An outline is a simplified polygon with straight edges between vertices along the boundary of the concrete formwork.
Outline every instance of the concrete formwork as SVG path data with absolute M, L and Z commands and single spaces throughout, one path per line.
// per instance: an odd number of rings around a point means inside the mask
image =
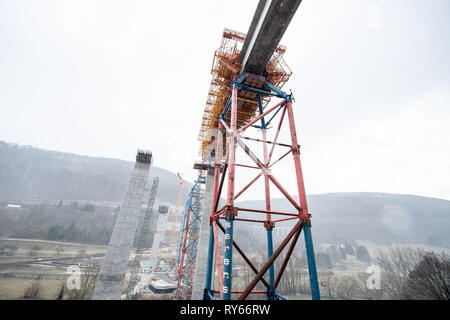
M 124 201 L 115 224 L 106 255 L 93 296 L 92 300 L 120 300 L 122 289 L 122 285 L 130 255 L 134 241 L 137 227 L 139 214 L 141 210 L 144 189 L 148 179 L 152 157 L 151 153 L 138 151 L 135 166 L 132 173 Z

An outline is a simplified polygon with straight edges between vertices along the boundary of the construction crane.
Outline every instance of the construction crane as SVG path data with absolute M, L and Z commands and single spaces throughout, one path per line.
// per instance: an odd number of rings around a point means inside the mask
M 180 211 L 181 201 L 183 192 L 183 188 L 185 185 L 184 179 L 182 177 L 180 173 L 176 173 L 179 180 L 178 185 L 179 186 L 175 212 L 173 218 L 172 227 L 170 231 L 166 231 L 166 236 L 168 235 L 169 239 L 169 243 L 168 248 L 171 249 L 174 238 L 178 238 L 176 232 L 176 230 L 178 218 Z M 163 259 L 168 267 L 171 269 L 170 262 L 172 260 L 171 256 L 173 255 L 169 254 L 164 257 Z M 178 248 L 176 248 L 175 252 L 178 252 Z
M 132 268 L 130 278 L 127 289 L 127 299 L 133 299 L 137 296 L 136 288 L 139 279 L 138 275 L 143 252 L 144 250 L 146 240 L 149 232 L 150 222 L 153 215 L 153 208 L 155 200 L 159 182 L 159 178 L 155 176 L 152 186 L 147 207 L 145 213 L 141 216 L 140 223 L 137 227 L 137 230 L 135 238 L 136 242 L 136 250 L 133 262 L 132 263 Z
M 160 243 L 166 240 L 170 242 L 168 248 L 170 248 L 173 242 L 173 238 L 177 236 L 175 228 L 176 228 L 177 218 L 179 214 L 182 195 L 183 191 L 183 187 L 186 187 L 185 181 L 183 180 L 181 175 L 178 172 L 177 175 L 179 181 L 178 183 L 166 182 L 161 182 L 162 184 L 167 185 L 175 185 L 179 186 L 176 207 L 176 211 L 174 217 L 173 226 L 167 229 L 165 223 L 167 223 L 167 216 L 167 211 L 157 211 L 165 217 L 161 217 L 158 213 L 158 218 L 152 220 L 151 231 L 153 236 L 158 239 L 155 241 L 152 237 L 152 252 L 150 256 L 150 268 L 157 268 L 157 261 L 160 250 Z M 172 255 L 169 250 L 162 259 L 169 268 L 170 270 L 170 261 L 173 260 Z M 157 226 L 160 222 L 163 229 L 157 230 Z M 163 223 L 164 218 L 166 222 Z M 163 219 L 162 221 L 158 220 Z
M 184 214 L 184 219 L 182 231 L 180 236 L 180 240 L 176 274 L 175 275 L 178 282 L 177 285 L 176 299 L 190 299 L 192 294 L 193 278 L 196 262 L 198 242 L 200 223 L 202 211 L 202 205 L 204 196 L 204 192 L 205 174 L 203 170 L 199 170 L 198 177 L 193 186 L 189 194 L 189 197 L 186 203 Z

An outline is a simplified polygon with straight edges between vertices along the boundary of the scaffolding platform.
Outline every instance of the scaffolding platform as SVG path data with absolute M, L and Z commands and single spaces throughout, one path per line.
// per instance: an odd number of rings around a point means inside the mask
M 206 147 L 211 141 L 211 129 L 218 127 L 218 119 L 230 103 L 232 81 L 236 80 L 243 72 L 239 59 L 247 35 L 243 33 L 225 28 L 223 34 L 220 47 L 215 52 L 211 70 L 212 78 L 204 111 L 198 139 L 201 143 L 200 154 L 203 158 L 203 153 Z M 286 47 L 278 45 L 271 58 L 267 66 L 265 71 L 262 75 L 247 73 L 244 84 L 248 87 L 258 89 L 262 89 L 265 82 L 269 83 L 280 90 L 293 74 L 283 58 Z M 258 101 L 258 93 L 254 91 L 240 90 L 238 97 L 238 110 L 237 115 L 238 127 L 250 121 L 259 114 Z M 261 95 L 261 104 L 264 111 L 270 100 L 271 96 Z M 228 109 L 223 117 L 226 121 L 230 121 L 231 115 Z

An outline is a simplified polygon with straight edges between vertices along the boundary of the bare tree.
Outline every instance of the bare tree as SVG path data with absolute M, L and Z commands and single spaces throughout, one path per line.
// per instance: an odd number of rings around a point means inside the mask
M 66 289 L 65 286 L 64 282 L 62 282 L 60 287 L 58 291 L 56 296 L 56 300 L 62 300 L 64 299 L 65 289 Z
M 450 258 L 444 253 L 439 255 L 432 252 L 426 252 L 420 261 L 410 272 L 406 283 L 409 295 L 413 298 L 423 299 L 444 300 L 450 300 Z
M 294 252 L 293 252 L 277 287 L 277 292 L 288 295 L 301 293 L 302 294 L 310 294 L 309 282 L 309 278 L 307 273 L 304 269 L 306 266 L 306 258 L 302 255 L 298 255 Z M 275 262 L 275 276 L 280 269 L 282 261 L 277 259 Z
M 30 287 L 26 288 L 24 294 L 24 298 L 38 298 L 40 295 L 42 291 L 42 288 L 40 280 L 42 276 L 40 274 L 33 282 L 32 280 Z
M 420 257 L 424 252 L 420 249 L 394 247 L 386 251 L 381 251 L 378 256 L 378 263 L 382 272 L 381 275 L 382 279 L 381 283 L 383 292 L 386 294 L 388 299 L 408 299 L 410 298 L 406 288 L 406 284 L 409 273 L 420 260 Z
M 18 247 L 15 245 L 6 245 L 0 248 L 0 255 L 11 255 L 18 250 Z
M 81 275 L 81 280 L 80 289 L 68 289 L 67 286 L 64 290 L 64 296 L 69 300 L 89 300 L 92 298 L 98 278 L 99 272 L 98 270 L 89 270 Z
M 55 250 L 58 256 L 60 255 L 60 253 L 64 251 L 64 248 L 61 246 L 56 246 Z
M 419 248 L 397 248 L 392 248 L 387 252 L 381 252 L 378 257 L 378 262 L 382 271 L 381 275 L 382 279 L 381 283 L 383 292 L 391 299 L 450 299 L 449 287 L 450 283 L 449 258 L 446 254 L 437 255 L 431 252 L 426 252 Z
M 370 276 L 369 274 L 365 273 L 358 273 L 356 276 L 356 285 L 361 296 L 363 298 L 370 300 L 381 300 L 383 296 L 383 292 L 380 287 L 380 289 L 369 289 L 367 285 L 367 281 Z
M 84 257 L 86 254 L 86 249 L 84 248 L 82 248 L 78 250 L 78 257 Z
M 327 272 L 321 276 L 321 281 L 320 283 L 327 297 L 332 298 L 336 298 L 337 296 L 337 290 L 338 280 L 339 282 L 338 276 L 337 276 L 330 272 Z
M 355 277 L 351 275 L 346 275 L 339 277 L 339 279 L 337 287 L 337 297 L 347 300 L 353 297 L 352 295 L 357 287 L 357 285 Z
M 38 246 L 34 246 L 34 247 L 30 249 L 30 250 L 27 254 L 31 256 L 37 256 L 39 251 L 42 249 Z

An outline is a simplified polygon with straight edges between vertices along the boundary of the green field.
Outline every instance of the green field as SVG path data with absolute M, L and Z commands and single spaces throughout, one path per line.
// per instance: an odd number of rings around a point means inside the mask
M 29 288 L 34 280 L 15 278 L 10 278 L 0 277 L 0 299 L 3 300 L 32 299 L 30 298 L 24 298 L 24 293 L 27 288 Z M 58 291 L 61 285 L 62 280 L 49 280 L 39 280 L 41 287 L 41 291 L 37 298 L 33 299 L 45 299 L 49 300 L 56 299 Z
M 49 241 L 33 239 L 22 239 L 0 238 L 0 247 L 7 246 L 13 246 L 17 248 L 11 255 L 0 255 L 0 300 L 32 299 L 30 298 L 24 298 L 25 290 L 31 286 L 33 282 L 38 282 L 41 288 L 39 295 L 33 299 L 56 299 L 58 293 L 62 283 L 67 277 L 65 267 L 57 267 L 34 264 L 10 264 L 14 263 L 28 261 L 35 261 L 41 259 L 58 259 L 68 257 L 73 258 L 69 260 L 62 260 L 61 262 L 75 264 L 79 262 L 90 263 L 89 259 L 82 257 L 101 253 L 105 254 L 108 246 L 91 245 L 53 241 Z M 34 247 L 40 247 L 32 256 L 30 253 Z M 98 264 L 102 260 L 91 260 Z

